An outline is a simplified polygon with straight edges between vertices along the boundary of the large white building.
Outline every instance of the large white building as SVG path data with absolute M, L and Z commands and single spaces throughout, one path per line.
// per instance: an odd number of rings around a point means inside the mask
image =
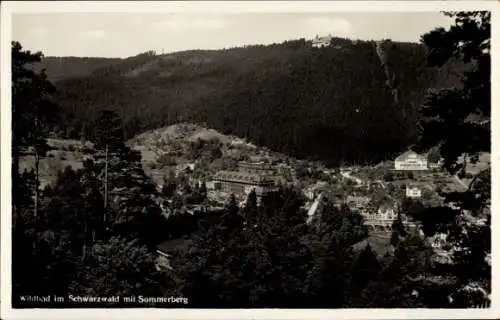
M 395 170 L 404 170 L 411 171 L 428 170 L 428 162 L 425 156 L 422 156 L 412 151 L 407 151 L 396 158 L 394 164 Z
M 318 48 L 320 48 L 330 46 L 332 38 L 332 36 L 331 35 L 322 37 L 320 37 L 317 35 L 312 41 L 312 46 Z

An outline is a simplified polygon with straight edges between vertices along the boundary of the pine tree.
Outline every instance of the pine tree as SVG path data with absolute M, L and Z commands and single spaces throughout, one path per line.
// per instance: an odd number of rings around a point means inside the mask
M 381 271 L 375 280 L 370 282 L 360 296 L 359 306 L 375 308 L 421 308 L 427 306 L 422 299 L 422 292 L 426 292 L 427 279 L 430 274 L 430 256 L 433 250 L 428 247 L 419 236 L 413 235 L 409 235 L 398 243 L 395 249 L 394 254 L 388 265 Z M 420 292 L 418 296 L 413 295 L 415 291 Z
M 252 191 L 248 194 L 246 203 L 245 204 L 244 210 L 243 210 L 245 217 L 249 223 L 256 223 L 258 220 L 258 212 L 257 207 L 258 209 L 257 201 L 257 197 L 256 193 L 254 189 L 252 189 Z
M 401 213 L 398 213 L 397 217 L 393 222 L 391 226 L 391 231 L 392 229 L 390 244 L 396 247 L 399 243 L 401 238 L 406 236 L 407 232 L 405 227 L 402 221 Z
M 469 64 L 470 68 L 464 75 L 461 86 L 441 90 L 430 94 L 423 112 L 424 117 L 421 122 L 423 130 L 419 145 L 423 149 L 440 146 L 439 151 L 443 161 L 443 168 L 453 175 L 465 176 L 468 161 L 476 162 L 480 152 L 490 152 L 491 139 L 489 122 L 491 115 L 491 74 L 490 43 L 491 39 L 490 12 L 484 11 L 475 12 L 454 12 L 445 14 L 455 19 L 455 24 L 448 29 L 440 28 L 426 34 L 421 39 L 429 48 L 429 66 L 441 66 L 453 59 Z M 464 249 L 455 253 L 454 259 L 457 271 L 469 269 L 468 275 L 458 272 L 458 280 L 457 287 L 463 287 L 473 280 L 482 279 L 485 283 L 490 281 L 490 268 L 485 261 L 486 254 L 490 252 L 490 242 L 484 239 L 490 239 L 489 210 L 482 210 L 488 207 L 488 196 L 482 197 L 477 189 L 470 188 L 464 192 L 456 192 L 444 195 L 447 202 L 453 202 L 458 209 L 440 208 L 444 212 L 454 211 L 455 218 L 445 225 L 450 243 Z M 482 227 L 468 217 L 469 213 L 486 216 L 486 224 Z M 433 218 L 426 219 L 429 226 L 434 218 L 436 226 L 442 225 L 439 213 Z M 487 189 L 491 186 L 486 181 Z
M 16 208 L 18 204 L 17 190 L 19 175 L 19 159 L 22 153 L 28 148 L 32 148 L 35 159 L 35 179 L 34 206 L 33 215 L 37 220 L 40 193 L 39 186 L 39 168 L 40 158 L 45 156 L 48 148 L 45 138 L 55 123 L 55 117 L 57 113 L 57 106 L 51 101 L 51 96 L 55 91 L 55 87 L 48 80 L 44 70 L 39 73 L 32 71 L 27 65 L 40 61 L 42 56 L 40 52 L 33 54 L 29 51 L 23 51 L 20 42 L 12 42 L 12 47 L 11 51 L 12 57 L 12 152 L 13 212 L 15 218 Z
M 165 176 L 164 174 L 162 190 L 162 195 L 167 198 L 171 198 L 174 194 L 177 188 L 175 173 L 174 174 L 173 170 L 169 170 L 167 174 Z
M 188 295 L 193 307 L 231 307 L 235 308 L 252 307 L 296 307 L 304 303 L 303 289 L 307 271 L 310 267 L 311 257 L 309 250 L 299 240 L 289 227 L 280 220 L 260 214 L 262 223 L 257 227 L 252 227 L 248 224 L 244 224 L 242 218 L 225 210 L 220 218 L 205 224 L 205 228 L 200 231 L 195 242 L 188 252 L 177 264 L 183 267 L 179 270 L 182 281 L 182 291 L 184 295 Z M 210 297 L 201 294 L 202 290 L 211 293 Z M 265 207 L 259 206 L 256 210 L 265 211 Z M 231 201 L 231 207 L 235 208 L 235 201 Z
M 88 259 L 85 265 L 79 268 L 77 276 L 69 288 L 74 294 L 94 296 L 110 296 L 114 295 L 125 296 L 135 295 L 152 296 L 160 296 L 164 294 L 165 286 L 168 285 L 168 279 L 157 271 L 155 265 L 156 261 L 154 255 L 148 251 L 146 247 L 138 245 L 136 241 L 131 241 L 118 237 L 114 237 L 105 242 L 100 241 L 94 244 L 93 253 Z
M 231 194 L 230 200 L 228 204 L 227 211 L 228 209 L 229 214 L 233 215 L 237 215 L 239 210 L 238 204 L 237 202 L 234 194 Z
M 40 180 L 39 167 L 41 158 L 45 156 L 48 148 L 45 138 L 54 125 L 58 109 L 52 101 L 51 96 L 55 91 L 55 87 L 48 81 L 44 70 L 38 73 L 33 71 L 29 65 L 40 61 L 43 54 L 23 51 L 20 43 L 13 41 L 11 50 L 12 58 L 12 143 L 11 147 L 12 157 L 12 183 L 13 259 L 13 296 L 20 295 L 32 292 L 36 294 L 45 292 L 48 283 L 47 279 L 53 279 L 53 275 L 47 270 L 57 270 L 56 266 L 49 261 L 54 254 L 51 250 L 51 246 L 45 245 L 45 222 L 43 218 L 42 199 L 40 189 Z M 21 176 L 19 170 L 19 162 L 22 155 L 32 153 L 35 157 L 34 169 L 30 172 L 25 171 Z M 60 289 L 53 286 L 54 291 Z
M 367 284 L 371 280 L 375 279 L 381 269 L 381 266 L 374 252 L 373 252 L 369 243 L 367 244 L 361 253 L 359 254 L 353 267 L 353 285 L 359 289 L 363 289 Z
M 207 187 L 205 182 L 204 181 L 202 182 L 201 183 L 199 187 L 199 192 L 202 200 L 203 202 L 206 198 L 207 194 Z
M 140 152 L 131 149 L 125 145 L 120 117 L 113 111 L 104 111 L 97 119 L 94 140 L 96 151 L 93 158 L 93 168 L 95 175 L 99 178 L 104 200 L 103 223 L 105 229 L 108 230 L 109 236 L 120 236 L 130 240 L 139 239 L 152 250 L 157 243 L 163 237 L 161 229 L 166 223 L 159 204 L 161 197 L 152 181 L 145 173 L 142 167 Z

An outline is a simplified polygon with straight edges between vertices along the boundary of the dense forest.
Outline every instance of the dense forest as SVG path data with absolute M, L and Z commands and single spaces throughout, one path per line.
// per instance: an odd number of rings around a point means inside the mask
M 100 69 L 114 63 L 118 63 L 123 59 L 113 58 L 91 58 L 69 57 L 44 57 L 42 61 L 29 67 L 38 72 L 45 68 L 49 81 L 56 82 L 60 80 L 86 76 L 90 75 L 95 69 Z
M 458 84 L 465 64 L 454 60 L 438 68 L 426 66 L 426 47 L 420 44 L 407 43 L 363 41 L 353 42 L 347 39 L 334 38 L 329 48 L 313 48 L 309 42 L 303 39 L 265 46 L 253 46 L 215 51 L 189 51 L 157 56 L 151 51 L 95 69 L 88 75 L 58 81 L 56 99 L 62 110 L 58 132 L 65 137 L 93 139 L 92 123 L 100 110 L 108 109 L 116 111 L 122 118 L 126 139 L 142 131 L 184 121 L 202 122 L 222 132 L 245 137 L 258 144 L 299 157 L 325 161 L 331 164 L 346 162 L 377 162 L 402 150 L 417 140 L 419 111 L 428 90 Z M 395 100 L 393 91 L 399 97 Z
M 81 170 L 64 169 L 53 186 L 40 187 L 39 160 L 47 155 L 47 138 L 53 128 L 61 126 L 69 110 L 60 97 L 53 99 L 55 91 L 73 81 L 90 86 L 78 91 L 83 106 L 90 106 L 90 98 L 96 91 L 109 102 L 132 97 L 115 96 L 113 84 L 142 84 L 125 79 L 140 79 L 129 65 L 109 65 L 105 75 L 96 73 L 95 77 L 51 84 L 44 72 L 34 72 L 28 65 L 41 61 L 41 54 L 25 51 L 19 42 L 12 42 L 12 305 L 17 308 L 78 307 L 142 307 L 151 306 L 199 308 L 346 308 L 361 307 L 384 308 L 466 308 L 485 304 L 491 291 L 491 268 L 487 258 L 491 251 L 491 168 L 479 173 L 465 192 L 441 193 L 448 204 L 425 208 L 405 198 L 392 225 L 391 248 L 383 257 L 377 257 L 369 246 L 354 251 L 353 247 L 368 236 L 362 216 L 327 200 L 312 224 L 306 224 L 303 195 L 293 187 L 280 187 L 257 201 L 255 192 L 251 192 L 244 206 L 239 208 L 233 195 L 223 209 L 189 215 L 164 216 L 162 206 L 169 206 L 173 188 L 182 188 L 173 176 L 160 193 L 142 169 L 140 154 L 125 145 L 126 130 L 131 130 L 123 121 L 132 115 L 112 103 L 113 110 L 105 109 L 105 100 L 97 101 L 92 132 L 86 132 L 94 144 Z M 345 159 L 375 156 L 380 149 L 361 144 L 369 141 L 361 130 L 380 130 L 376 121 L 399 121 L 401 126 L 371 133 L 389 145 L 383 151 L 388 153 L 411 134 L 398 140 L 388 134 L 402 136 L 403 120 L 396 102 L 406 103 L 404 95 L 394 95 L 393 86 L 404 87 L 402 74 L 385 83 L 383 79 L 384 70 L 359 71 L 360 60 L 338 63 L 360 82 L 366 81 L 366 87 L 346 86 L 349 81 L 338 81 L 339 87 L 307 87 L 313 80 L 295 81 L 310 65 L 299 60 L 332 59 L 326 48 L 306 57 L 291 53 L 289 60 L 298 59 L 297 64 L 279 65 L 263 60 L 258 62 L 269 67 L 248 71 L 249 78 L 233 84 L 234 88 L 255 81 L 247 90 L 260 90 L 263 101 L 249 101 L 235 93 L 227 104 L 277 102 L 276 108 L 263 109 L 269 118 L 280 116 L 292 123 L 303 123 L 294 117 L 312 98 L 325 102 L 311 105 L 310 113 L 326 123 L 321 127 L 283 127 L 277 122 L 259 126 L 269 134 L 260 138 L 281 139 L 287 149 L 300 140 L 293 153 L 307 152 L 328 157 L 312 141 L 293 135 L 303 130 L 323 136 L 316 143 L 339 143 L 327 139 L 331 125 L 344 125 L 339 130 L 352 130 L 352 138 L 344 133 L 342 143 L 358 143 L 359 154 L 344 154 Z M 468 120 L 471 115 L 490 117 L 490 14 L 485 11 L 452 14 L 457 24 L 449 29 L 437 29 L 423 36 L 423 41 L 429 47 L 428 63 L 439 67 L 452 58 L 475 62 L 477 69 L 463 75 L 460 86 L 452 86 L 428 95 L 418 123 L 423 130 L 416 144 L 423 149 L 439 144 L 444 169 L 453 174 L 463 169 L 464 163 L 457 164 L 457 154 L 467 153 L 473 159 L 479 152 L 490 152 L 489 127 Z M 187 305 L 115 303 L 88 305 L 69 301 L 42 303 L 21 297 L 50 294 L 92 296 L 182 296 L 188 299 Z M 451 265 L 431 261 L 432 249 L 419 233 L 403 226 L 401 215 L 411 215 L 421 226 L 426 237 L 445 232 L 452 250 Z M 193 240 L 189 250 L 174 254 L 171 269 L 156 268 L 156 246 L 165 240 L 186 236 Z M 325 111 L 324 120 L 313 106 L 325 107 L 328 99 L 347 99 L 339 88 L 353 95 L 361 115 L 343 105 L 347 111 L 336 116 Z M 241 118 L 242 113 L 234 113 L 240 123 L 231 123 L 233 130 L 250 130 L 249 123 L 258 128 L 262 118 Z M 19 159 L 27 153 L 35 154 L 34 170 L 19 172 Z M 343 123 L 377 116 L 370 127 L 349 128 Z M 374 112 L 363 113 L 372 96 L 386 100 L 387 105 L 373 104 Z M 377 54 L 368 50 L 369 43 L 361 43 L 367 50 L 356 53 L 375 64 Z M 152 54 L 144 53 L 142 67 L 157 62 Z M 205 196 L 206 189 L 199 187 L 190 201 L 198 201 Z M 209 118 L 200 105 L 191 116 Z M 323 68 L 318 67 L 318 74 L 309 76 L 317 83 L 334 80 L 317 78 Z M 275 97 L 266 85 L 290 94 Z M 284 69 L 290 82 L 274 81 Z M 284 46 L 291 52 L 300 48 L 300 42 Z M 252 49 L 276 52 L 277 46 Z M 107 77 L 114 72 L 128 76 Z M 281 137 L 274 133 L 277 128 L 283 129 Z M 389 107 L 392 113 L 376 113 Z M 232 115 L 231 110 L 220 109 L 223 114 Z M 287 105 L 293 112 L 280 112 Z M 190 77 L 186 72 L 175 77 Z M 309 91 L 295 91 L 304 86 Z M 75 105 L 75 118 L 80 107 Z

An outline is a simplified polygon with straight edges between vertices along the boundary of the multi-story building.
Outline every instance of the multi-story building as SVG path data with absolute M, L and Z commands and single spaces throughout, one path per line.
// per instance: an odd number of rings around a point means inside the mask
M 396 158 L 394 164 L 395 170 L 409 170 L 411 171 L 428 170 L 428 163 L 427 158 L 416 153 L 412 151 L 407 151 Z
M 255 190 L 258 198 L 262 197 L 266 193 L 274 190 L 274 181 L 264 176 L 258 174 L 245 172 L 233 171 L 220 171 L 214 176 L 213 181 L 214 191 L 226 196 L 233 194 L 239 199 L 245 199 L 252 190 Z
M 369 197 L 359 196 L 355 197 L 349 196 L 347 198 L 347 204 L 353 211 L 358 212 L 365 218 L 365 224 L 373 230 L 390 231 L 392 225 L 398 216 L 398 204 L 394 201 L 386 201 L 378 205 L 373 204 Z M 401 216 L 403 224 L 409 227 L 414 227 L 415 223 L 409 219 L 405 214 Z

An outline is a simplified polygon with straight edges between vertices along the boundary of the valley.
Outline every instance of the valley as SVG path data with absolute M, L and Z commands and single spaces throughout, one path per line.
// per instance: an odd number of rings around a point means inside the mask
M 491 181 L 490 12 L 443 13 L 453 26 L 414 33 L 420 42 L 394 41 L 381 36 L 362 39 L 320 35 L 260 45 L 220 46 L 174 52 L 166 47 L 174 45 L 168 36 L 145 41 L 154 31 L 138 32 L 142 13 L 133 13 L 135 19 L 104 32 L 91 22 L 80 39 L 82 57 L 45 57 L 16 41 L 12 41 L 12 171 L 12 308 L 136 308 L 243 309 L 316 308 L 320 309 L 361 308 L 487 308 L 491 306 Z M 126 58 L 84 57 L 107 47 L 109 52 L 142 52 Z M 198 37 L 200 43 L 182 48 L 198 48 L 214 39 L 188 29 L 186 40 Z M 256 14 L 234 22 L 234 30 L 219 25 L 225 36 L 261 14 Z M 26 295 L 61 297 L 44 305 L 24 299 Z M 420 23 L 420 14 L 394 13 L 406 22 Z M 125 30 L 124 42 L 104 41 Z M 301 15 L 282 14 L 280 19 L 291 20 Z M 84 303 L 69 297 L 95 297 Z M 168 23 L 154 24 L 167 34 Z M 379 14 L 364 15 L 375 24 Z M 65 32 L 73 26 L 62 18 Z M 180 15 L 170 19 L 191 23 Z M 367 28 L 348 15 L 359 28 Z M 76 39 L 65 37 L 64 45 Z

